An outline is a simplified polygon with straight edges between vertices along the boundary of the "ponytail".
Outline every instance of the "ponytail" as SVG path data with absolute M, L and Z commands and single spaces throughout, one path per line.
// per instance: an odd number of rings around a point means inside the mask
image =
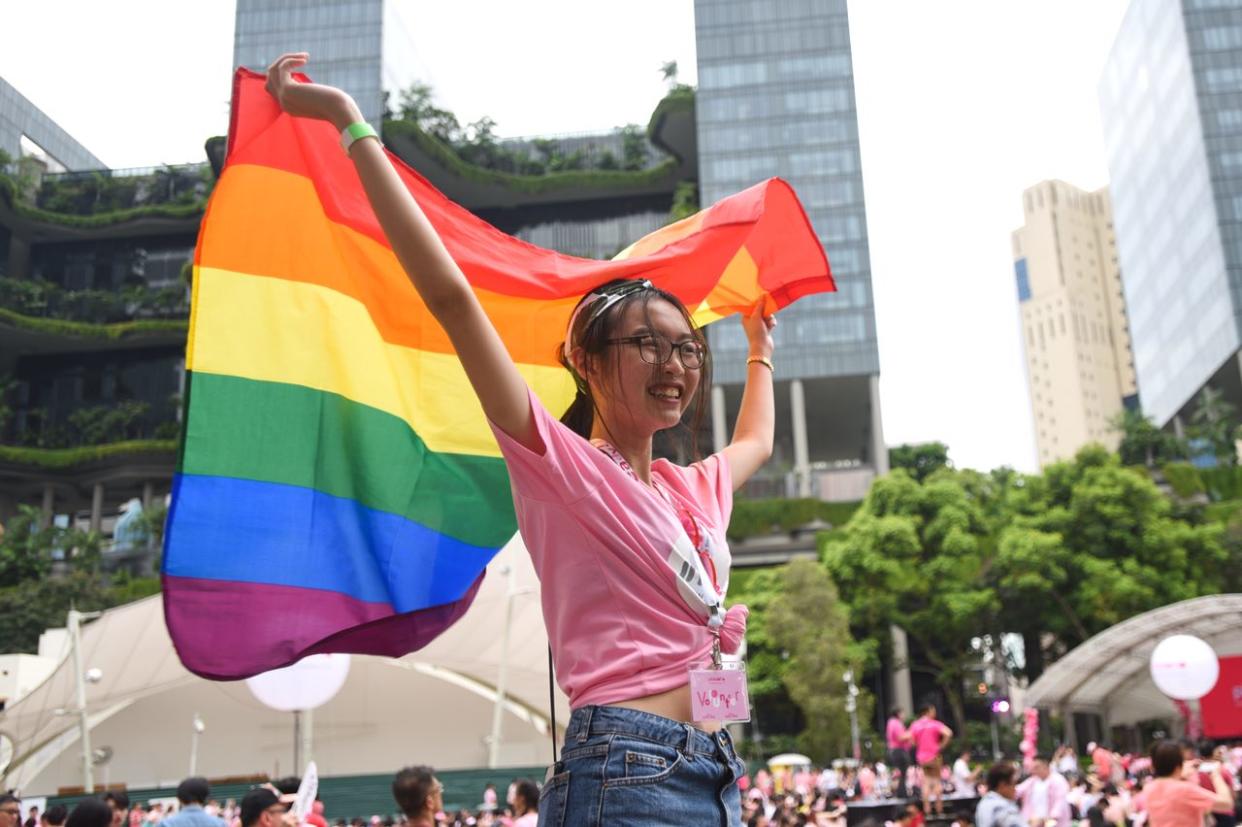
M 590 439 L 594 418 L 594 405 L 592 400 L 586 392 L 579 386 L 573 401 L 560 420 L 569 429 L 585 439 Z

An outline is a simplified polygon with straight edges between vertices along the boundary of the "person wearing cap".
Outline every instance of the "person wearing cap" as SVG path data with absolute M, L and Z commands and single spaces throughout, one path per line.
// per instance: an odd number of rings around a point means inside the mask
M 176 790 L 176 796 L 181 805 L 178 812 L 164 819 L 161 823 L 162 827 L 225 827 L 222 819 L 209 815 L 204 808 L 211 792 L 206 778 L 197 776 L 187 778 L 181 781 Z
M 296 827 L 296 819 L 290 811 L 291 802 L 287 800 L 288 796 L 282 794 L 269 784 L 248 791 L 240 803 L 240 819 L 242 827 Z
M 360 108 L 346 92 L 292 74 L 307 63 L 307 53 L 289 53 L 269 66 L 266 87 L 287 115 L 330 122 L 343 136 L 342 143 L 392 249 L 428 310 L 441 325 L 491 427 L 508 470 L 518 524 L 541 584 L 542 606 L 557 679 L 573 710 L 565 734 L 565 751 L 550 773 L 539 802 L 540 821 L 546 825 L 583 823 L 588 818 L 610 824 L 740 825 L 739 778 L 746 770 L 719 718 L 727 699 L 740 711 L 745 694 L 736 670 L 727 676 L 720 656 L 740 650 L 748 613 L 744 606 L 725 607 L 731 560 L 726 537 L 734 494 L 772 455 L 775 419 L 772 317 L 767 299 L 752 307 L 741 323 L 748 350 L 743 366 L 746 381 L 732 438 L 722 450 L 687 467 L 653 457 L 653 438 L 660 432 L 682 429 L 689 451 L 695 451 L 710 389 L 711 360 L 707 340 L 680 299 L 653 283 L 666 274 L 656 271 L 583 287 L 584 295 L 570 315 L 558 357 L 577 393 L 560 420 L 545 408 L 508 351 L 480 299 L 384 153 L 376 131 L 361 121 Z M 735 688 L 716 694 L 709 692 L 711 677 Z
M 108 790 L 103 794 L 102 799 L 108 806 L 112 813 L 111 827 L 122 827 L 128 822 L 130 807 L 130 800 L 127 794 L 121 790 Z

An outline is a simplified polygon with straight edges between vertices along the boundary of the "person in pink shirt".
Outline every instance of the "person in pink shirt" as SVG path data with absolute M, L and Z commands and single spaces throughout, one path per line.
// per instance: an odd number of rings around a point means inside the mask
M 1232 793 L 1221 774 L 1219 766 L 1211 764 L 1210 775 L 1214 790 L 1210 792 L 1199 786 L 1197 761 L 1185 762 L 1180 744 L 1174 741 L 1164 739 L 1153 747 L 1151 754 L 1154 777 L 1143 789 L 1142 797 L 1149 827 L 1202 827 L 1205 817 L 1215 808 L 1231 807 L 1233 803 Z
M 1031 775 L 1017 786 L 1017 796 L 1021 803 L 1021 814 L 1028 823 L 1043 825 L 1050 821 L 1054 821 L 1057 827 L 1069 827 L 1072 817 L 1072 812 L 1068 802 L 1069 786 L 1065 778 L 1057 772 L 1051 770 L 1047 756 L 1040 755 L 1035 758 L 1031 766 Z
M 920 717 L 911 724 L 908 733 L 915 746 L 915 758 L 922 771 L 922 795 L 924 812 L 930 814 L 933 802 L 937 813 L 943 814 L 943 795 L 941 751 L 953 737 L 953 730 L 936 719 L 936 710 L 934 705 L 928 704 L 921 711 Z
M 872 764 L 866 764 L 858 771 L 858 786 L 860 798 L 869 799 L 873 796 L 876 784 L 876 774 Z
M 725 607 L 731 559 L 725 537 L 734 493 L 772 456 L 775 418 L 771 300 L 760 301 L 741 321 L 747 343 L 746 381 L 732 438 L 722 450 L 687 467 L 652 457 L 655 434 L 680 427 L 689 412 L 691 447 L 706 410 L 711 365 L 706 338 L 677 297 L 640 277 L 581 287 L 584 294 L 570 316 L 558 358 L 577 393 L 559 422 L 526 382 L 545 366 L 519 370 L 476 292 L 399 176 L 355 101 L 344 91 L 293 76 L 310 58 L 302 52 L 279 57 L 268 69 L 267 89 L 287 115 L 326 121 L 348 138 L 346 153 L 392 248 L 419 296 L 447 335 L 506 461 L 519 528 L 540 580 L 542 607 L 557 679 L 572 708 L 562 756 L 552 768 L 539 805 L 545 824 L 581 823 L 589 817 L 607 824 L 704 823 L 704 817 L 731 826 L 740 823 L 738 780 L 745 768 L 720 721 L 699 721 L 704 705 L 743 697 L 740 687 L 711 699 L 702 673 L 741 646 L 747 613 L 744 606 Z M 762 251 L 778 267 L 781 249 Z M 703 233 L 724 231 L 728 223 L 698 228 Z M 564 319 L 552 307 L 546 318 Z
M 893 707 L 886 725 L 886 740 L 889 762 L 897 779 L 895 794 L 897 798 L 905 799 L 908 795 L 906 779 L 907 771 L 910 765 L 910 752 L 913 742 L 904 724 L 904 712 L 900 707 Z

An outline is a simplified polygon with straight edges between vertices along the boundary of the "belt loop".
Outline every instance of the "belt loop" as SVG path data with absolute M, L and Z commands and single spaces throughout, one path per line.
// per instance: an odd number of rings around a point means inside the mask
M 582 726 L 577 736 L 577 741 L 579 744 L 584 743 L 588 740 L 590 732 L 590 727 L 592 716 L 595 706 L 591 705 L 582 708 L 584 713 L 581 717 Z
M 682 724 L 685 728 L 687 737 L 684 751 L 687 756 L 693 758 L 695 754 L 695 743 L 696 728 L 689 724 Z

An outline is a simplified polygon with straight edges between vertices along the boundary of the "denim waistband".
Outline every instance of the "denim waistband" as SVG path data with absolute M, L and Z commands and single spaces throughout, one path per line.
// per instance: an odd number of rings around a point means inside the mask
M 692 725 L 652 713 L 615 706 L 584 706 L 573 711 L 565 733 L 564 747 L 568 750 L 596 735 L 621 734 L 639 737 L 673 746 L 688 754 L 711 754 L 722 750 L 728 757 L 733 753 L 731 736 L 724 729 L 712 735 Z

